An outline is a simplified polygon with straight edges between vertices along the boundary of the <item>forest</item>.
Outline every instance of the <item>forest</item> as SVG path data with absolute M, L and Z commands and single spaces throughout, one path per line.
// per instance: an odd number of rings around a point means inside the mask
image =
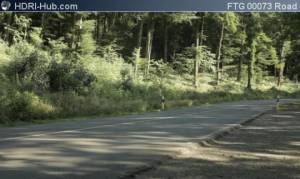
M 161 100 L 165 99 L 165 109 L 208 104 L 227 101 L 261 99 L 273 99 L 279 96 L 283 98 L 300 98 L 300 86 L 298 82 L 300 75 L 300 13 L 206 13 L 202 12 L 176 13 L 124 13 L 119 12 L 61 13 L 0 13 L 0 123 L 7 124 L 18 121 L 27 121 L 87 116 L 130 114 L 161 109 Z

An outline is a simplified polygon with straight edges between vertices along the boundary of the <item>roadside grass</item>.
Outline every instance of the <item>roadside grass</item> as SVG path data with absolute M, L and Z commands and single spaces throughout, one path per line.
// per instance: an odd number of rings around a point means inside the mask
M 42 124 L 54 122 L 76 121 L 94 118 L 108 117 L 133 114 L 141 114 L 146 112 L 161 111 L 161 94 L 166 98 L 165 110 L 188 107 L 212 104 L 223 102 L 266 99 L 276 99 L 277 95 L 283 98 L 300 98 L 300 91 L 298 87 L 291 82 L 287 82 L 279 89 L 274 87 L 274 83 L 267 78 L 261 81 L 255 85 L 253 90 L 249 90 L 245 89 L 246 84 L 237 82 L 233 78 L 227 77 L 217 86 L 213 85 L 214 76 L 210 74 L 201 74 L 199 81 L 199 88 L 195 89 L 192 84 L 193 77 L 189 75 L 182 76 L 178 75 L 171 75 L 163 80 L 163 86 L 156 75 L 149 80 L 142 80 L 134 81 L 125 89 L 122 88 L 122 81 L 110 79 L 107 81 L 102 81 L 101 85 L 97 84 L 92 90 L 85 94 L 80 94 L 70 91 L 41 94 L 38 95 L 31 92 L 16 92 L 7 99 L 8 107 L 0 107 L 0 126 L 17 126 L 31 124 Z

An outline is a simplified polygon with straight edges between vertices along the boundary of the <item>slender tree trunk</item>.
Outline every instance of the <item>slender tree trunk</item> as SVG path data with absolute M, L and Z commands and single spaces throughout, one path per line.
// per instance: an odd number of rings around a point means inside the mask
M 83 27 L 82 28 L 83 24 L 83 18 L 81 14 L 73 13 L 72 17 L 73 21 L 72 37 L 71 41 L 71 45 L 72 49 L 76 49 L 76 48 L 80 47 L 81 35 L 81 31 Z
M 241 82 L 242 74 L 242 67 L 244 59 L 244 55 L 243 52 L 246 51 L 245 45 L 245 41 L 242 41 L 242 45 L 241 43 L 242 46 L 240 52 L 242 54 L 239 60 L 238 65 L 238 66 L 237 81 L 240 82 Z
M 165 21 L 164 36 L 164 60 L 167 61 L 168 59 L 168 34 L 169 26 L 167 21 Z
M 72 19 L 73 23 L 72 21 L 73 25 L 72 32 L 71 47 L 73 50 L 76 46 L 76 14 L 75 11 L 72 15 Z
M 140 20 L 139 25 L 139 30 L 137 44 L 137 48 L 135 60 L 135 67 L 134 74 L 136 78 L 138 71 L 138 63 L 140 58 L 141 50 L 142 37 L 143 33 L 143 26 L 144 24 L 143 20 Z
M 99 45 L 100 41 L 100 40 L 102 36 L 101 21 L 101 16 L 99 12 L 98 11 L 96 18 L 96 41 Z
M 197 51 L 195 60 L 194 65 L 194 84 L 195 88 L 198 88 L 198 84 L 199 70 L 199 60 L 201 60 L 202 56 L 202 49 L 203 42 L 204 28 L 205 16 L 203 15 L 201 23 L 201 31 L 199 34 L 199 26 L 197 23 L 196 36 L 196 51 Z
M 280 64 L 282 65 L 282 67 L 280 66 L 278 77 L 278 79 L 277 86 L 280 87 L 282 83 L 282 81 L 284 77 L 283 73 L 284 71 L 284 63 Z
M 152 44 L 153 38 L 154 26 L 153 22 L 150 22 L 148 29 L 147 36 L 147 40 L 146 55 L 147 62 L 146 75 L 147 76 L 149 75 L 150 69 L 151 58 Z
M 204 31 L 205 17 L 205 13 L 202 17 L 201 27 L 200 40 L 200 48 L 203 44 L 203 43 L 204 37 L 203 39 L 204 35 Z
M 118 13 L 116 12 L 114 13 L 113 14 L 113 19 L 112 17 L 111 27 L 114 28 L 116 22 L 117 16 L 118 18 Z
M 252 87 L 252 71 L 251 60 L 249 60 L 248 63 L 248 76 L 247 89 L 250 89 L 251 91 Z
M 217 54 L 217 60 L 216 58 L 217 64 L 216 68 L 217 74 L 217 80 L 216 78 L 217 82 L 217 86 L 219 84 L 220 76 L 220 64 L 222 52 L 221 53 L 223 41 L 224 35 L 224 23 L 222 23 L 220 38 L 219 43 Z
M 109 29 L 108 24 L 108 18 L 106 13 L 105 15 L 103 25 L 104 31 L 103 35 L 106 35 L 104 34 L 108 33 Z
M 199 27 L 197 23 L 196 29 L 197 27 L 196 32 L 196 40 L 195 38 L 196 42 L 195 40 L 196 46 L 196 55 L 194 63 L 194 87 L 197 88 L 198 88 L 198 81 L 199 65 L 199 50 L 200 38 Z
M 46 28 L 47 20 L 46 13 L 42 13 L 41 22 L 42 31 L 41 36 L 42 40 L 44 37 L 46 32 Z
M 280 87 L 282 82 L 284 69 L 285 65 L 285 61 L 284 57 L 285 59 L 285 55 L 284 46 L 285 42 L 283 42 L 280 56 L 279 71 L 278 75 L 277 86 Z
M 99 36 L 99 27 L 100 21 L 99 23 L 98 14 L 99 14 L 98 12 L 96 16 L 95 29 L 95 36 L 96 42 L 98 42 Z
M 81 45 L 81 44 L 82 38 L 81 40 L 82 36 L 81 38 L 81 32 L 83 28 L 83 17 L 80 13 L 79 16 L 78 28 L 77 33 L 77 47 L 78 49 Z
M 8 17 L 7 22 L 7 26 L 5 28 L 6 30 L 5 35 L 5 39 L 8 43 L 10 46 L 11 44 L 12 46 L 14 37 L 10 30 L 11 29 L 14 22 L 15 16 L 15 12 L 13 12 L 9 14 Z
M 251 45 L 251 49 L 250 58 L 248 62 L 248 82 L 247 87 L 250 91 L 252 88 L 252 81 L 254 70 L 255 61 L 256 47 L 254 40 L 253 40 Z
M 242 57 L 239 59 L 238 68 L 237 81 L 240 82 L 241 82 L 242 71 L 242 67 L 243 61 Z

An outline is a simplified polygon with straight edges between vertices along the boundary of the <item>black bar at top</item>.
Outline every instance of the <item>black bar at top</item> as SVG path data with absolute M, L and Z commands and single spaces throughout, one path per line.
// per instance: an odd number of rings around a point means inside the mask
M 251 11 L 268 12 L 272 11 L 279 12 L 299 12 L 300 0 L 30 0 L 5 0 L 1 2 L 1 11 L 24 11 L 28 12 L 37 11 L 125 11 L 129 12 L 136 11 L 150 11 L 154 12 L 167 11 L 173 12 L 186 11 L 232 11 L 247 12 Z M 22 6 L 19 4 L 27 4 L 30 3 L 35 3 L 37 6 L 46 4 L 49 5 L 54 4 L 58 5 L 65 4 L 76 4 L 78 8 L 74 9 L 44 9 L 16 9 L 15 6 Z M 275 3 L 282 5 L 281 9 L 275 8 Z M 272 7 L 266 8 L 265 5 L 267 3 L 271 3 Z M 7 5 L 7 1 L 10 4 L 10 8 L 4 7 Z M 287 5 L 293 5 L 293 10 L 285 7 L 292 7 Z

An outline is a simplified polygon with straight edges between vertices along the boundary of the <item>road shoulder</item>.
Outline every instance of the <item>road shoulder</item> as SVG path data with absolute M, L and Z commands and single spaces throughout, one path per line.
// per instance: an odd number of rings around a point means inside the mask
M 274 178 L 300 178 L 300 112 L 294 109 L 290 111 L 275 112 L 266 114 L 258 118 L 254 121 L 245 125 L 238 130 L 234 131 L 228 135 L 219 139 L 210 145 L 194 147 L 187 152 L 171 160 L 166 161 L 157 167 L 142 174 L 135 176 L 135 178 L 143 179 L 176 178 L 202 179 L 215 178 Z

